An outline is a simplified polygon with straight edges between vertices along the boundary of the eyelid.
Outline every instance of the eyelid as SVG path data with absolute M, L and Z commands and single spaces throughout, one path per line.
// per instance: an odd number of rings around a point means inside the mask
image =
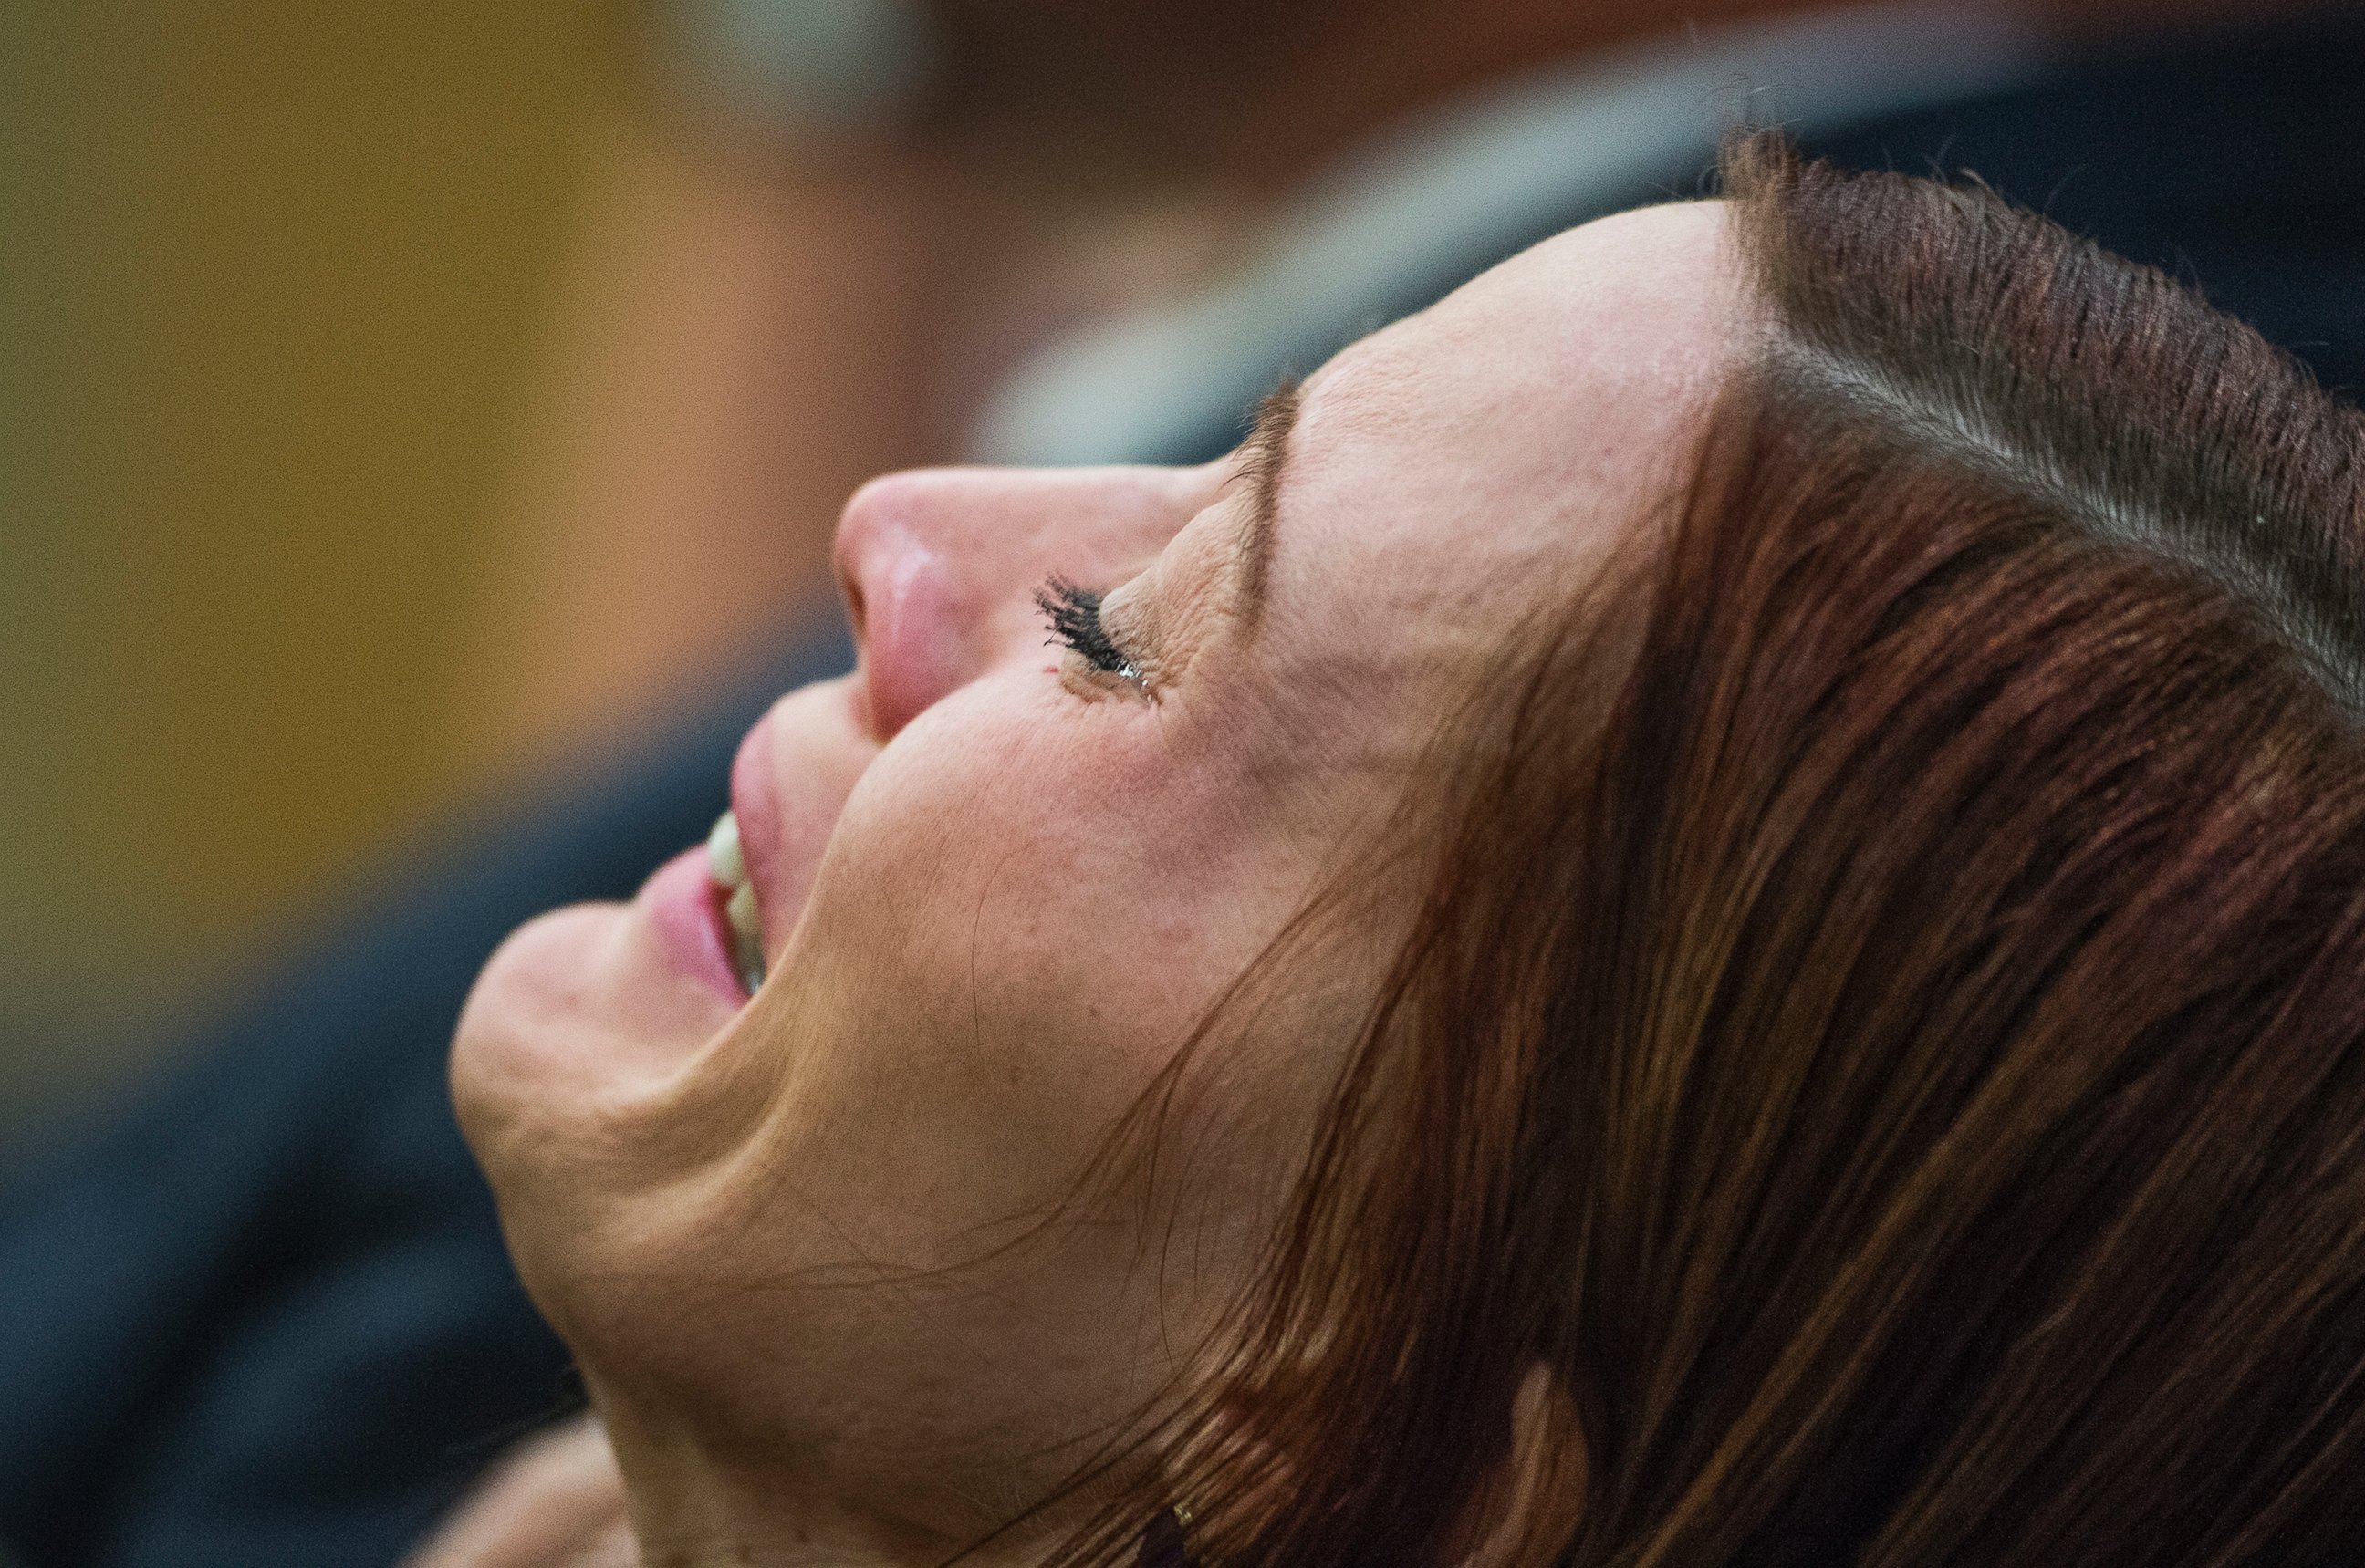
M 1149 702 L 1159 701 L 1158 691 L 1149 683 L 1147 675 L 1138 670 L 1130 674 L 1104 671 L 1084 662 L 1079 655 L 1070 651 L 1063 655 L 1060 674 L 1062 681 L 1083 695 L 1097 698 L 1115 696 Z
M 1118 682 L 1123 692 L 1157 702 L 1229 622 L 1229 588 L 1236 580 L 1233 564 L 1240 532 L 1234 520 L 1242 500 L 1236 489 L 1207 499 L 1138 571 L 1091 596 L 1103 622 L 1104 636 L 1134 669 L 1130 680 L 1109 669 L 1095 669 L 1081 655 L 1065 663 L 1067 678 L 1083 695 L 1106 694 Z M 1062 592 L 1078 587 L 1055 572 L 1038 588 L 1035 600 L 1048 620 Z
M 1152 669 L 1129 641 L 1111 633 L 1104 615 L 1105 595 L 1082 588 L 1054 573 L 1036 592 L 1035 599 L 1052 635 L 1046 641 L 1063 648 L 1063 675 L 1072 674 L 1081 664 L 1084 678 L 1096 687 L 1118 681 L 1137 695 L 1152 697 Z

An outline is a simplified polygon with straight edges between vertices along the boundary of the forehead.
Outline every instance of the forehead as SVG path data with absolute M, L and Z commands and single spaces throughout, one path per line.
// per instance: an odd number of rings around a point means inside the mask
M 1743 295 L 1721 203 L 1690 203 L 1620 215 L 1551 239 L 1483 275 L 1437 305 L 1346 350 L 1308 382 L 1291 458 L 1274 556 L 1275 588 L 1354 575 L 1354 595 L 1319 594 L 1341 608 L 1400 616 L 1418 603 L 1535 590 L 1540 571 L 1555 580 L 1614 542 L 1677 481 L 1710 397 L 1741 342 Z

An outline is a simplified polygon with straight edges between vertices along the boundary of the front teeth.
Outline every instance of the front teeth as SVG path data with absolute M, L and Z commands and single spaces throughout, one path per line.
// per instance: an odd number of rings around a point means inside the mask
M 733 966 L 751 997 L 761 986 L 767 974 L 763 935 L 755 893 L 750 884 L 734 812 L 725 812 L 716 822 L 707 843 L 711 880 L 725 898 L 724 910 L 731 940 Z

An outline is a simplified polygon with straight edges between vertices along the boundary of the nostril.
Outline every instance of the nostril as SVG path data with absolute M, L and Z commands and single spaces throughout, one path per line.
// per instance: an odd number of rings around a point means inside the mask
M 833 545 L 833 565 L 857 648 L 865 644 L 871 611 L 869 582 L 899 547 L 902 535 L 907 532 L 914 497 L 912 475 L 891 475 L 870 480 L 856 490 L 841 511 Z
M 840 519 L 833 560 L 860 655 L 855 701 L 872 739 L 884 744 L 916 716 L 981 673 L 1000 645 L 996 631 L 1008 618 L 998 614 L 1035 584 L 1011 581 L 1014 563 L 1037 556 L 1055 487 L 1038 476 L 995 475 L 967 469 L 934 469 L 886 476 L 869 482 L 850 498 Z
M 867 632 L 866 600 L 858 576 L 841 556 L 837 564 L 836 577 L 841 596 L 845 604 L 853 640 L 858 649 Z

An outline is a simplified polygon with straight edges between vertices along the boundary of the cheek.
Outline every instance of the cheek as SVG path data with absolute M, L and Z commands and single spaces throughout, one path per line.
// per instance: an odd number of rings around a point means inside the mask
M 812 1127 L 836 1142 L 861 1127 L 949 1181 L 1009 1182 L 998 1199 L 1037 1201 L 1020 1185 L 1067 1181 L 1281 918 L 1258 890 L 1261 845 L 1205 759 L 1185 764 L 1169 753 L 1153 717 L 1138 711 L 1048 711 L 1025 701 L 1010 705 L 940 703 L 880 756 L 849 801 L 818 876 L 812 913 L 787 963 L 809 976 L 804 1098 Z
M 816 892 L 816 929 L 835 944 L 849 944 L 967 1034 L 988 1021 L 1041 1035 L 1079 1018 L 1111 1026 L 1129 1014 L 1154 1020 L 1180 1007 L 1236 959 L 1240 915 L 1231 894 L 1251 879 L 1259 847 L 1242 830 L 1253 815 L 1228 807 L 1225 784 L 1199 759 L 1178 759 L 1166 749 L 1153 721 L 1139 713 L 1044 713 L 1032 702 L 1015 711 L 939 707 L 913 726 L 904 755 L 887 754 L 865 779 L 834 837 Z

